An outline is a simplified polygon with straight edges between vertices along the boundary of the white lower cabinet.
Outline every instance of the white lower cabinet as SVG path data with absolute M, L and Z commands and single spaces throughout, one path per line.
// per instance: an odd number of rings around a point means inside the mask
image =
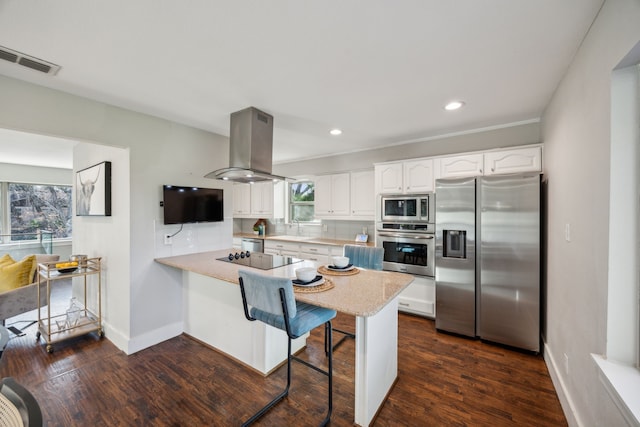
M 290 242 L 282 241 L 273 241 L 265 240 L 264 245 L 264 252 L 269 254 L 276 255 L 288 256 L 299 257 L 299 244 Z
M 423 276 L 414 276 L 414 281 L 404 290 L 400 293 L 398 307 L 399 311 L 435 318 L 435 279 Z
M 315 261 L 321 265 L 325 265 L 329 264 L 330 258 L 332 254 L 332 247 L 327 245 L 305 244 L 300 244 L 300 258 L 307 260 Z

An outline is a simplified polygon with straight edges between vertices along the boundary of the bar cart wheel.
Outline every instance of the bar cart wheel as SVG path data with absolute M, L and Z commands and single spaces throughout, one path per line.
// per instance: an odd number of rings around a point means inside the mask
M 51 344 L 47 344 L 46 348 L 46 352 L 50 354 L 53 353 L 53 349 L 54 350 L 52 345 Z
M 39 341 L 41 336 L 41 334 L 39 330 L 36 334 L 36 341 Z

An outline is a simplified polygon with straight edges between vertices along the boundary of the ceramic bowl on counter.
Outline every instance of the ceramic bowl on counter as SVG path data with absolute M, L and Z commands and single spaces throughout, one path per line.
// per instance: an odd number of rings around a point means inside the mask
M 310 267 L 302 267 L 304 268 L 299 268 L 295 270 L 296 277 L 299 281 L 304 282 L 309 282 L 315 278 L 317 274 L 317 272 L 316 268 Z
M 336 256 L 332 257 L 332 259 L 333 264 L 331 264 L 335 267 L 342 268 L 347 267 L 349 263 L 349 259 L 348 257 L 340 256 Z

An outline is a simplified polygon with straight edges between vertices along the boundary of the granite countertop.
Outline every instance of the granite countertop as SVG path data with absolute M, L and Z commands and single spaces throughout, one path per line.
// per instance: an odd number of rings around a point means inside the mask
M 251 238 L 265 240 L 273 240 L 297 243 L 302 243 L 319 244 L 337 246 L 343 246 L 346 244 L 360 245 L 372 247 L 375 247 L 375 242 L 357 243 L 353 240 L 334 239 L 314 237 L 295 236 L 283 235 L 270 235 L 262 236 L 249 233 L 237 233 L 232 236 L 238 238 Z
M 334 284 L 333 288 L 322 292 L 312 293 L 296 292 L 296 300 L 332 309 L 352 315 L 365 317 L 374 315 L 403 290 L 413 281 L 413 276 L 408 274 L 394 272 L 359 269 L 359 273 L 348 276 L 333 276 L 325 275 L 325 279 L 330 279 Z M 226 257 L 233 249 L 221 250 L 162 258 L 156 258 L 156 262 L 169 266 L 238 284 L 238 270 L 246 267 L 228 262 L 218 261 L 217 258 Z M 295 278 L 295 269 L 303 267 L 320 267 L 315 261 L 303 260 L 290 265 L 269 270 L 250 269 L 266 275 Z

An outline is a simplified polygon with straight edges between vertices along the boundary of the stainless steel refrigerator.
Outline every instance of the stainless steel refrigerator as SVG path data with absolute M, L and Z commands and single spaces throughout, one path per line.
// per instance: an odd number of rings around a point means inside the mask
M 436 180 L 436 251 L 435 268 L 436 290 L 436 329 L 447 331 L 537 352 L 540 348 L 541 195 L 541 175 L 537 173 L 499 176 Z

